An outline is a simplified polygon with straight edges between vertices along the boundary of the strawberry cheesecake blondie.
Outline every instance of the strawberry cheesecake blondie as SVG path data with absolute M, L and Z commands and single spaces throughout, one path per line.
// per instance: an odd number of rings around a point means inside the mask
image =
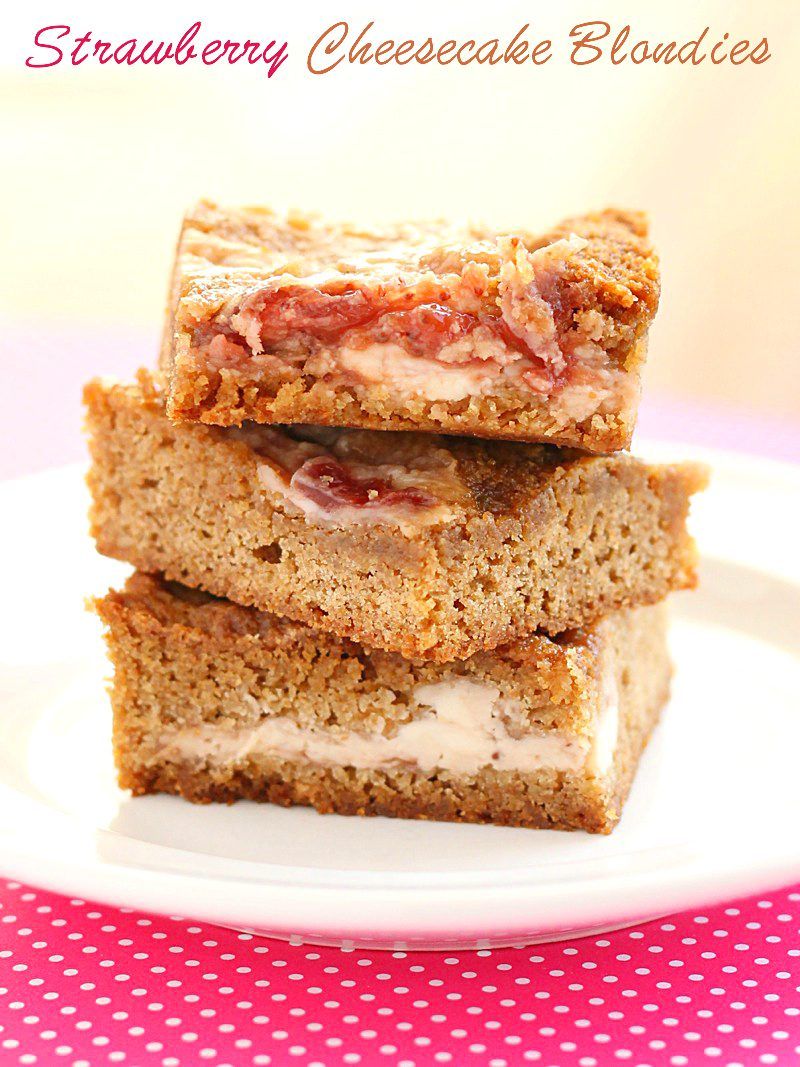
M 224 209 L 203 201 L 186 217 L 177 252 L 162 363 L 168 383 L 168 413 L 172 419 L 230 426 L 245 421 L 424 431 L 554 443 L 602 453 L 628 447 L 634 426 L 648 329 L 659 300 L 659 272 L 642 214 L 611 210 L 568 219 L 545 234 L 432 224 L 402 225 L 374 231 L 295 215 L 281 216 L 263 208 Z
M 538 629 L 554 634 L 590 623 L 612 610 L 656 601 L 695 582 L 695 547 L 685 527 L 690 495 L 704 484 L 705 471 L 692 464 L 651 465 L 627 455 L 593 456 L 547 446 L 408 433 L 249 424 L 226 428 L 174 423 L 166 415 L 165 398 L 145 371 L 132 386 L 93 382 L 86 388 L 91 454 L 92 529 L 100 551 L 149 572 L 376 647 L 408 656 L 445 662 L 508 643 Z
M 318 811 L 609 832 L 617 822 L 641 754 L 667 696 L 670 676 L 663 605 L 621 611 L 585 629 L 550 638 L 540 634 L 457 663 L 417 663 L 138 573 L 95 605 L 105 624 L 114 673 L 112 691 L 114 744 L 120 784 L 137 794 L 168 792 L 196 801 L 254 800 L 314 806 Z

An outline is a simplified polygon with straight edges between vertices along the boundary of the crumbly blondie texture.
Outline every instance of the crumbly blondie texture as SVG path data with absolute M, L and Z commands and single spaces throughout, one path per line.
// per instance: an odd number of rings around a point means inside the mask
M 378 231 L 326 223 L 301 215 L 280 216 L 264 208 L 225 209 L 204 201 L 186 217 L 178 248 L 162 360 L 169 384 L 168 412 L 171 418 L 227 426 L 246 421 L 421 431 L 547 442 L 604 453 L 627 447 L 633 432 L 648 328 L 660 297 L 658 267 L 642 214 L 610 210 L 569 219 L 545 234 L 453 227 L 443 224 L 397 226 Z
M 685 526 L 690 494 L 703 485 L 706 472 L 694 465 L 652 466 L 627 455 L 596 457 L 543 446 L 370 431 L 279 431 L 271 427 L 218 428 L 171 423 L 150 377 L 143 372 L 136 386 L 91 383 L 85 391 L 93 463 L 88 480 L 92 494 L 91 527 L 100 551 L 147 571 L 380 648 L 443 662 L 497 646 L 540 628 L 552 633 L 583 625 L 614 609 L 660 600 L 667 592 L 695 584 L 695 548 Z
M 663 606 L 634 609 L 606 617 L 591 628 L 552 639 L 541 635 L 458 663 L 419 664 L 155 578 L 136 573 L 123 589 L 95 603 L 104 622 L 113 666 L 114 747 L 121 785 L 137 794 L 168 791 L 195 801 L 254 800 L 313 806 L 321 811 L 609 832 L 617 822 L 641 754 L 667 695 L 670 673 Z

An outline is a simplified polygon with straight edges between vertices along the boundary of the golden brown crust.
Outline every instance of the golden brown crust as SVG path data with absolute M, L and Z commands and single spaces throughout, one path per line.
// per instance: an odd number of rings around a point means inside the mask
M 146 374 L 137 386 L 88 385 L 86 392 L 93 465 L 88 481 L 93 495 L 92 530 L 102 552 L 218 595 L 280 614 L 370 646 L 443 662 L 513 642 L 537 628 L 553 633 L 587 624 L 612 609 L 659 600 L 671 589 L 691 587 L 695 581 L 695 549 L 685 527 L 689 496 L 704 483 L 704 473 L 694 465 L 650 466 L 629 456 L 579 457 L 539 447 L 472 441 L 439 441 L 454 456 L 466 495 L 445 521 L 411 532 L 393 525 L 339 526 L 313 521 L 266 488 L 258 476 L 261 459 L 246 443 L 217 428 L 172 424 L 164 414 L 162 401 Z
M 554 641 L 540 634 L 528 641 L 516 660 L 484 652 L 461 664 L 415 664 L 323 634 L 139 574 L 94 604 L 107 628 L 109 650 L 115 669 L 112 691 L 115 751 L 121 784 L 135 793 L 172 792 L 195 801 L 250 799 L 285 804 L 311 804 L 321 811 L 608 831 L 617 821 L 641 753 L 667 694 L 669 674 L 663 609 L 648 608 L 607 617 L 590 632 Z M 496 687 L 516 737 L 531 729 L 555 730 L 576 737 L 593 728 L 610 679 L 619 695 L 620 725 L 616 756 L 609 774 L 596 778 L 589 770 L 510 772 L 485 767 L 477 773 L 423 772 L 400 764 L 375 769 L 325 765 L 263 753 L 215 761 L 213 756 L 178 759 L 160 739 L 164 731 L 192 729 L 202 724 L 221 734 L 229 727 L 256 727 L 268 716 L 290 717 L 302 728 L 388 733 L 422 712 L 415 699 L 416 686 L 450 680 L 455 677 Z
M 265 767 L 236 769 L 222 775 L 190 765 L 168 764 L 122 771 L 119 784 L 137 796 L 158 793 L 174 794 L 194 803 L 233 803 L 242 799 L 281 806 L 311 806 L 321 813 L 499 825 L 536 829 L 581 830 L 591 833 L 610 833 L 619 820 L 628 791 L 607 799 L 561 776 L 527 775 L 486 769 L 468 779 L 454 780 L 443 774 L 432 778 L 401 770 L 353 770 L 312 765 L 301 766 L 278 760 Z
M 603 453 L 628 446 L 635 422 L 640 367 L 645 357 L 647 332 L 659 299 L 658 263 L 647 235 L 647 220 L 641 213 L 611 210 L 570 218 L 547 233 L 500 233 L 480 227 L 458 228 L 442 223 L 400 225 L 372 231 L 298 215 L 282 217 L 264 208 L 225 209 L 204 201 L 186 216 L 177 255 L 161 361 L 169 380 L 169 415 L 175 419 L 221 425 L 240 424 L 243 420 L 437 432 L 547 442 Z M 261 349 L 239 320 L 261 292 L 292 301 L 298 292 L 337 293 L 343 290 L 393 308 L 396 301 L 437 307 L 511 326 L 503 344 L 533 344 L 535 368 L 552 346 L 550 313 L 563 319 L 557 334 L 570 350 L 582 351 L 579 336 L 592 353 L 582 374 L 592 374 L 594 401 L 580 390 L 568 401 L 562 389 L 577 384 L 557 370 L 558 383 L 532 389 L 516 375 L 496 374 L 491 384 L 437 395 L 418 383 L 409 389 L 398 387 L 404 372 L 391 355 L 377 377 L 337 367 L 337 341 L 329 338 L 306 351 L 303 328 L 298 322 L 294 336 Z M 215 334 L 234 342 L 233 358 L 210 357 L 203 344 Z M 438 375 L 451 372 L 451 356 L 438 365 Z M 471 369 L 488 357 L 480 345 Z
M 551 724 L 554 711 L 569 709 L 571 716 L 593 689 L 593 664 L 602 651 L 602 642 L 609 640 L 607 618 L 582 630 L 574 630 L 552 637 L 540 632 L 528 634 L 520 641 L 446 664 L 407 660 L 396 653 L 365 647 L 352 640 L 316 630 L 305 624 L 252 608 L 152 575 L 136 572 L 128 579 L 122 591 L 112 591 L 92 604 L 107 626 L 122 628 L 137 637 L 191 650 L 224 648 L 246 659 L 255 654 L 311 666 L 325 660 L 349 663 L 365 685 L 379 676 L 396 691 L 440 680 L 445 671 L 499 684 L 532 708 L 536 721 Z M 394 701 L 384 708 L 387 715 L 404 712 Z M 626 621 L 614 616 L 614 625 L 621 631 Z M 380 684 L 369 690 L 373 700 Z M 323 689 L 331 683 L 326 674 Z
M 251 282 L 286 274 L 301 278 L 332 270 L 348 277 L 360 270 L 382 280 L 428 270 L 440 274 L 465 272 L 473 262 L 486 267 L 492 285 L 497 286 L 505 254 L 496 244 L 505 239 L 517 240 L 532 252 L 574 235 L 588 242 L 570 257 L 567 281 L 591 287 L 593 297 L 624 319 L 634 308 L 637 316 L 654 316 L 659 298 L 658 261 L 649 239 L 647 216 L 641 212 L 612 209 L 570 217 L 547 232 L 535 234 L 523 229 L 504 234 L 479 226 L 457 227 L 445 222 L 398 224 L 372 230 L 346 223 L 331 223 L 297 212 L 284 216 L 264 207 L 223 208 L 208 200 L 199 202 L 184 218 L 176 262 L 177 291 L 183 298 L 194 293 L 191 318 L 195 321 L 210 317 Z

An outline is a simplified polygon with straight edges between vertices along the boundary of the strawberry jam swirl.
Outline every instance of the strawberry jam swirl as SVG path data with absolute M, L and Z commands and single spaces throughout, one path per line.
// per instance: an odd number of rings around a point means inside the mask
M 263 488 L 301 511 L 312 524 L 342 526 L 357 524 L 399 526 L 408 532 L 448 520 L 466 492 L 450 453 L 432 444 L 419 451 L 412 442 L 397 441 L 398 435 L 308 427 L 278 428 L 249 424 L 226 432 L 249 446 L 261 459 L 257 472 Z
M 192 342 L 213 367 L 255 371 L 259 367 L 280 373 L 381 384 L 406 392 L 421 393 L 430 399 L 453 400 L 489 391 L 499 379 L 546 396 L 571 383 L 579 364 L 603 365 L 608 359 L 596 343 L 592 329 L 579 324 L 580 296 L 564 279 L 565 264 L 575 249 L 570 241 L 561 241 L 531 253 L 513 242 L 494 296 L 469 289 L 453 279 L 439 284 L 432 281 L 395 288 L 384 285 L 367 286 L 356 281 L 337 279 L 312 284 L 281 280 L 281 284 L 267 283 L 217 315 L 215 321 L 196 326 Z

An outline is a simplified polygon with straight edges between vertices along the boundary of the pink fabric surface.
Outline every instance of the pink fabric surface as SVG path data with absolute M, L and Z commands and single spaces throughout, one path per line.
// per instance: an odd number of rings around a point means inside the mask
M 175 918 L 151 916 L 61 897 L 12 882 L 0 886 L 0 1064 L 142 1065 L 307 1065 L 507 1065 L 535 1063 L 552 1067 L 596 1067 L 607 1064 L 656 1065 L 797 1063 L 800 1049 L 800 887 L 647 924 L 603 936 L 527 948 L 445 953 L 377 953 L 297 946 Z

